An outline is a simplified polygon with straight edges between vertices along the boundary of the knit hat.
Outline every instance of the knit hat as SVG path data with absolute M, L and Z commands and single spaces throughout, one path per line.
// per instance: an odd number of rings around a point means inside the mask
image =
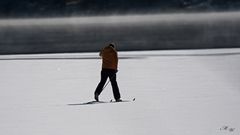
M 112 42 L 108 45 L 110 46 L 114 48 L 115 48 L 115 45 L 117 45 L 113 42 Z

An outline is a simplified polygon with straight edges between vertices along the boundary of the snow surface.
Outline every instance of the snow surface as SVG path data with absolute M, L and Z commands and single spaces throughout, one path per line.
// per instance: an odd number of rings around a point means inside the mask
M 135 102 L 112 103 L 108 103 L 88 105 L 79 105 L 71 106 L 67 104 L 76 104 L 88 102 L 93 100 L 93 93 L 100 79 L 101 61 L 96 53 L 64 54 L 24 55 L 12 55 L 0 56 L 0 103 L 0 135 L 93 135 L 97 134 L 102 135 L 170 135 L 240 135 L 240 98 L 240 49 L 215 49 L 213 50 L 198 50 L 164 51 L 122 52 L 119 53 L 120 59 L 119 64 L 118 81 L 122 98 L 128 100 L 136 98 Z M 113 98 L 112 94 L 111 87 L 107 86 L 100 97 L 101 100 L 108 101 Z

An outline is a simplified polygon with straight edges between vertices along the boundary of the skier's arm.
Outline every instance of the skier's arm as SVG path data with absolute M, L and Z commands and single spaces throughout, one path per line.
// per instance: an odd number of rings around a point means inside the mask
M 117 70 L 116 68 L 115 73 L 119 72 L 118 71 L 118 54 L 116 50 L 114 49 L 113 48 L 115 63 L 116 61 Z

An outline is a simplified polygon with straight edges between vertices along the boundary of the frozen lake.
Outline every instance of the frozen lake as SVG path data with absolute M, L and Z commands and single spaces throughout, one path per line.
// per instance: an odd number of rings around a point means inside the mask
M 123 100 L 136 98 L 136 101 L 124 103 L 70 106 L 67 104 L 75 104 L 87 102 L 93 100 L 93 93 L 100 78 L 101 61 L 98 57 L 98 53 L 89 53 L 38 55 L 14 55 L 0 56 L 0 72 L 1 76 L 0 81 L 0 100 L 1 104 L 0 109 L 0 135 L 7 135 L 89 135 L 97 134 L 102 135 L 147 135 L 151 134 L 174 135 L 236 135 L 240 134 L 240 71 L 240 49 L 234 49 L 199 50 L 165 51 L 119 52 L 120 59 L 118 77 L 118 81 Z M 101 95 L 100 99 L 104 101 L 108 101 L 113 98 L 111 89 L 108 85 Z
M 210 13 L 166 14 L 144 15 L 109 16 L 95 17 L 82 17 L 62 18 L 28 19 L 12 19 L 0 20 L 0 54 L 19 53 L 36 53 L 61 52 L 80 52 L 99 51 L 99 48 L 109 41 L 116 41 L 118 44 L 118 49 L 123 51 L 130 50 L 145 50 L 168 49 L 187 49 L 216 48 L 222 47 L 226 48 L 235 47 L 240 47 L 240 12 L 224 12 L 222 13 Z

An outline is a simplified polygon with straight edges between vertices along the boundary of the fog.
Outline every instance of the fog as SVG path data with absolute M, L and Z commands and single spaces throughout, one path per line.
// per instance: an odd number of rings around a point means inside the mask
M 0 54 L 42 53 L 53 53 L 76 52 L 93 52 L 97 51 L 105 44 L 109 42 L 114 41 L 118 44 L 117 48 L 121 51 L 144 50 L 177 49 L 194 49 L 217 48 L 225 48 L 240 47 L 240 29 L 239 25 L 240 19 L 240 12 L 223 12 L 221 13 L 185 13 L 141 15 L 110 16 L 92 17 L 51 18 L 33 19 L 4 19 L 0 20 Z

